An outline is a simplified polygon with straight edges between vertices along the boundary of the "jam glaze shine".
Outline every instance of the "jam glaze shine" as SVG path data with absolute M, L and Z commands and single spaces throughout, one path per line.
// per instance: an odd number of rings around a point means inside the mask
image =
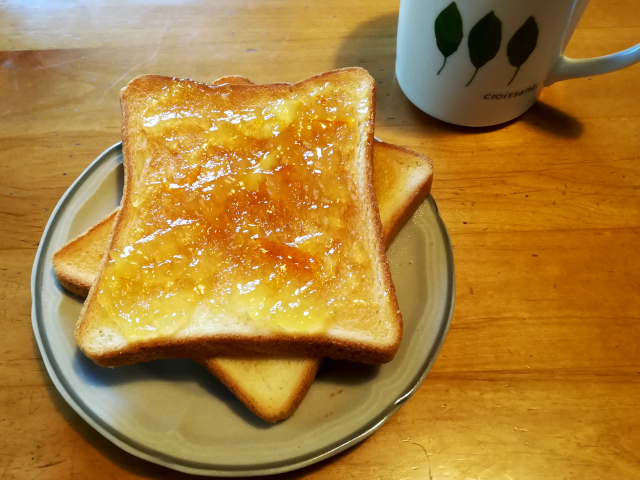
M 135 120 L 143 141 L 138 143 L 133 161 L 137 180 L 130 199 L 134 217 L 109 256 L 98 287 L 98 302 L 129 339 L 173 334 L 188 325 L 195 316 L 215 322 L 217 317 L 232 314 L 241 323 L 267 329 L 295 333 L 317 333 L 337 324 L 345 326 L 359 318 L 356 330 L 375 328 L 362 318 L 376 322 L 376 303 L 369 300 L 376 287 L 366 239 L 360 233 L 361 206 L 355 200 L 359 172 L 346 168 L 360 140 L 358 121 L 367 110 L 367 92 L 328 84 L 302 94 L 291 92 L 287 97 L 238 108 L 227 87 L 213 88 L 176 80 L 150 99 L 143 114 Z

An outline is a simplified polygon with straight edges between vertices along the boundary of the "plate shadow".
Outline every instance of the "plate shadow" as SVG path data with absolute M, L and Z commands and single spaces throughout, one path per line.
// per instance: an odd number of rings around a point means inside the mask
M 159 360 L 112 368 L 107 368 L 97 365 L 78 350 L 75 355 L 73 366 L 76 372 L 86 383 L 96 387 L 103 387 L 107 388 L 117 385 L 129 383 L 140 383 L 159 380 L 175 383 L 196 383 L 204 390 L 224 403 L 241 419 L 252 426 L 261 429 L 267 429 L 275 425 L 261 419 L 248 410 L 246 406 L 211 374 L 203 367 L 193 360 L 187 359 L 179 359 Z

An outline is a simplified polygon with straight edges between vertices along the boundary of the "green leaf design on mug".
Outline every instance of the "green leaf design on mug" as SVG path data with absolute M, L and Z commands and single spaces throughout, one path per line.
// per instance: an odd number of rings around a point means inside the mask
M 463 36 L 463 31 L 462 18 L 455 2 L 453 2 L 440 12 L 435 21 L 435 33 L 437 46 L 444 57 L 444 61 L 440 69 L 437 74 L 439 75 L 446 63 L 448 57 L 455 53 L 461 43 Z
M 502 38 L 502 23 L 492 10 L 491 12 L 477 22 L 472 28 L 469 34 L 468 41 L 469 53 L 472 64 L 476 67 L 475 71 L 467 86 L 473 81 L 479 69 L 495 57 L 499 50 Z
M 518 73 L 520 68 L 528 59 L 537 46 L 537 41 L 539 33 L 539 29 L 534 17 L 530 16 L 520 28 L 515 33 L 507 45 L 507 54 L 509 61 L 512 66 L 516 67 L 516 71 L 508 84 L 509 85 L 512 83 Z

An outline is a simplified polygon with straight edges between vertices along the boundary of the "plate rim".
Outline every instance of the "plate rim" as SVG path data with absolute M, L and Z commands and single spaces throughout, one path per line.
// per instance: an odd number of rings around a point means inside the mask
M 31 317 L 34 334 L 43 363 L 57 390 L 72 409 L 92 427 L 104 437 L 128 453 L 145 460 L 184 473 L 217 477 L 263 476 L 288 472 L 309 466 L 327 459 L 359 443 L 371 435 L 392 417 L 416 392 L 425 380 L 440 352 L 451 324 L 455 301 L 455 273 L 452 244 L 449 232 L 439 213 L 437 205 L 431 194 L 423 201 L 429 203 L 435 215 L 440 233 L 444 241 L 447 269 L 449 273 L 445 310 L 438 329 L 435 344 L 422 369 L 415 383 L 402 394 L 369 423 L 364 427 L 343 437 L 324 449 L 319 455 L 315 452 L 296 459 L 283 460 L 269 464 L 262 463 L 256 468 L 235 469 L 229 464 L 225 470 L 223 464 L 208 469 L 204 463 L 187 461 L 192 465 L 201 465 L 201 467 L 191 466 L 171 460 L 173 458 L 161 452 L 154 456 L 150 451 L 155 451 L 127 437 L 128 442 L 119 437 L 106 426 L 94 419 L 90 408 L 74 398 L 58 375 L 57 368 L 49 357 L 40 328 L 40 312 L 42 308 L 42 300 L 39 287 L 45 274 L 46 260 L 42 258 L 42 253 L 50 241 L 51 233 L 60 214 L 73 194 L 88 177 L 122 147 L 122 142 L 118 142 L 105 150 L 93 160 L 64 193 L 54 208 L 44 229 L 34 260 L 31 278 L 31 294 L 32 306 Z

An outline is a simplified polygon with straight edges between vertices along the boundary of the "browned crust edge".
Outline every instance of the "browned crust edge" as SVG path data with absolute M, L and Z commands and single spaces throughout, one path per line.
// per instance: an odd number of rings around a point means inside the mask
M 387 349 L 387 356 L 391 355 L 388 361 L 392 360 L 400 345 L 403 334 L 403 322 L 396 296 L 389 265 L 386 256 L 386 245 L 383 227 L 380 219 L 378 203 L 373 184 L 373 150 L 376 104 L 376 87 L 374 80 L 370 98 L 372 113 L 369 119 L 365 150 L 365 154 L 361 157 L 365 162 L 365 180 L 363 184 L 368 220 L 374 225 L 374 235 L 377 258 L 381 258 L 381 273 L 384 284 L 382 289 L 388 292 L 390 303 L 391 314 L 395 316 L 398 326 L 393 342 Z
M 294 413 L 306 395 L 312 384 L 322 362 L 322 359 L 308 358 L 305 361 L 305 370 L 300 377 L 300 380 L 295 389 L 279 411 L 273 412 L 254 401 L 254 398 L 238 385 L 234 377 L 229 375 L 227 371 L 219 366 L 215 359 L 198 359 L 197 361 L 202 365 L 224 385 L 252 412 L 259 417 L 268 422 L 274 423 L 289 417 Z
M 328 339 L 318 336 L 275 336 L 271 333 L 267 335 L 258 335 L 248 338 L 237 335 L 216 336 L 192 338 L 155 339 L 130 343 L 121 349 L 95 355 L 91 351 L 83 352 L 98 365 L 106 367 L 115 367 L 162 359 L 226 356 L 247 356 L 247 351 L 241 353 L 241 349 L 260 354 L 287 355 L 305 357 L 326 357 L 369 364 L 378 364 L 387 363 L 393 359 L 396 352 L 394 344 L 373 350 L 369 345 L 361 344 L 355 345 L 351 342 L 339 339 Z
M 59 283 L 67 290 L 71 293 L 82 298 L 86 298 L 91 287 L 85 282 L 75 278 L 63 270 L 55 272 Z
M 237 75 L 228 75 L 219 78 L 213 81 L 211 85 L 218 86 L 228 84 L 241 85 L 239 84 L 253 85 L 254 83 L 249 79 L 243 76 Z
M 100 220 L 86 231 L 69 241 L 52 255 L 52 262 L 56 276 L 61 284 L 72 293 L 85 298 L 93 285 L 75 276 L 69 271 L 63 257 L 79 242 L 104 224 L 113 220 L 120 208 L 119 206 L 115 210 Z
M 122 127 L 121 127 L 123 151 L 124 181 L 122 198 L 120 207 L 116 214 L 115 220 L 111 232 L 107 241 L 107 247 L 96 277 L 98 279 L 101 275 L 107 262 L 108 254 L 113 245 L 115 235 L 122 230 L 121 220 L 130 206 L 126 200 L 130 195 L 130 191 L 135 178 L 133 168 L 134 164 L 130 159 L 134 158 L 131 151 L 128 132 L 128 117 L 126 114 L 126 103 L 122 101 L 126 91 L 126 87 L 121 90 L 120 95 L 122 115 Z M 75 338 L 76 342 L 85 355 L 86 353 L 82 347 L 82 337 L 86 329 L 86 324 L 83 320 L 90 311 L 93 304 L 93 299 L 97 295 L 95 286 L 98 282 L 94 282 L 90 289 L 75 326 Z M 92 356 L 86 355 L 100 365 L 107 366 L 111 366 L 99 362 Z
M 365 169 L 364 196 L 369 201 L 368 216 L 374 227 L 375 250 L 380 264 L 383 285 L 382 289 L 389 292 L 390 308 L 398 323 L 395 339 L 385 346 L 373 345 L 314 335 L 284 335 L 272 332 L 268 335 L 258 335 L 248 338 L 238 335 L 219 335 L 206 337 L 157 339 L 129 343 L 122 349 L 105 353 L 95 353 L 83 347 L 82 337 L 87 326 L 83 319 L 92 311 L 96 294 L 95 284 L 90 290 L 76 326 L 75 338 L 83 353 L 100 365 L 107 366 L 117 366 L 164 358 L 207 356 L 218 355 L 229 347 L 238 347 L 268 353 L 285 353 L 295 355 L 314 357 L 328 356 L 332 358 L 375 364 L 389 362 L 395 356 L 402 337 L 402 321 L 384 249 L 384 239 L 372 182 L 372 148 L 375 113 L 375 83 L 366 70 L 356 67 L 352 67 L 322 73 L 292 85 L 286 84 L 272 84 L 267 87 L 272 90 L 283 88 L 288 90 L 298 85 L 319 80 L 338 72 L 351 72 L 368 77 L 372 87 L 370 98 L 372 114 L 367 123 L 365 151 L 361 158 L 366 162 Z M 113 243 L 124 227 L 121 220 L 127 216 L 130 205 L 129 199 L 134 180 L 133 143 L 129 137 L 128 109 L 132 106 L 126 100 L 131 91 L 126 87 L 121 91 L 123 152 L 125 177 L 122 206 L 116 217 L 115 223 L 107 243 L 109 249 L 113 248 Z M 137 77 L 129 83 L 163 81 L 170 77 L 151 75 Z M 234 85 L 241 95 L 251 95 L 251 90 L 266 87 L 263 85 Z M 105 255 L 99 269 L 98 279 L 104 269 L 108 255 Z M 219 88 L 232 88 L 224 85 Z
M 420 188 L 414 191 L 394 214 L 390 222 L 392 226 L 385 239 L 385 243 L 388 248 L 402 228 L 413 215 L 419 206 L 430 193 L 433 180 L 433 161 L 427 156 L 419 152 L 416 152 L 403 147 L 383 142 L 376 142 L 376 144 L 388 149 L 400 152 L 404 155 L 410 156 L 424 163 L 430 168 L 431 172 L 426 182 L 421 185 Z

